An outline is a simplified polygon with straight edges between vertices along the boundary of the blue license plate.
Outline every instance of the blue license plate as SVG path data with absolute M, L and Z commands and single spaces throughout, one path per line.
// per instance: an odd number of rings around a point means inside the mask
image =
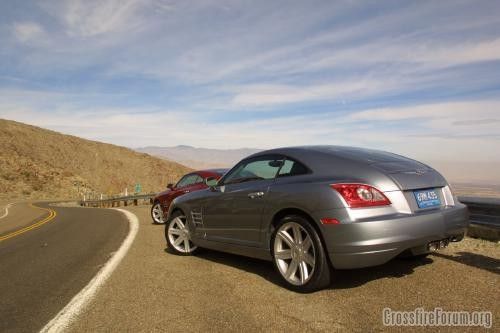
M 441 204 L 441 202 L 437 192 L 435 189 L 429 189 L 425 190 L 421 190 L 415 191 L 413 192 L 417 202 L 419 208 L 426 208 L 439 207 Z

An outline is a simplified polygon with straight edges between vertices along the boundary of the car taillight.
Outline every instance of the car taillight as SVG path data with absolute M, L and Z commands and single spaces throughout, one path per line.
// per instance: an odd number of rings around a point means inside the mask
M 321 223 L 326 225 L 331 224 L 340 224 L 340 221 L 338 219 L 332 218 L 322 218 L 321 220 L 320 218 Z
M 366 207 L 381 206 L 389 205 L 392 203 L 390 201 L 382 192 L 371 186 L 363 184 L 334 184 L 329 185 L 338 192 L 343 198 L 346 202 L 349 207 L 354 208 Z

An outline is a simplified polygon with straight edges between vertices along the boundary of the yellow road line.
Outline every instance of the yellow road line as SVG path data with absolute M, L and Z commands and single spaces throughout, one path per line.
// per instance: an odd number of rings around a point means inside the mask
M 30 206 L 34 208 L 44 210 L 48 212 L 49 212 L 49 214 L 46 218 L 31 225 L 27 226 L 23 228 L 0 237 L 0 242 L 5 240 L 16 236 L 31 230 L 37 228 L 46 223 L 50 221 L 57 215 L 55 211 L 51 209 L 47 208 L 44 208 L 36 206 L 31 203 L 30 202 Z

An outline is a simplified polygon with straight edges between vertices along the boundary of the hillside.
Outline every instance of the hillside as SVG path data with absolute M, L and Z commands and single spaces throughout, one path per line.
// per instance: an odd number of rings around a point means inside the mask
M 127 148 L 83 139 L 12 121 L 0 119 L 0 198 L 10 199 L 21 198 L 77 198 L 86 193 L 118 194 L 128 188 L 129 193 L 134 191 L 134 185 L 139 182 L 142 186 L 142 192 L 154 192 L 164 189 L 168 182 L 172 182 L 190 169 L 182 165 L 153 157 L 144 153 L 139 153 Z
M 147 147 L 135 149 L 139 152 L 145 153 L 182 164 L 195 169 L 223 167 L 230 167 L 232 166 L 243 158 L 259 151 L 258 149 L 247 148 L 235 149 L 219 149 L 199 148 L 183 145 L 172 147 Z

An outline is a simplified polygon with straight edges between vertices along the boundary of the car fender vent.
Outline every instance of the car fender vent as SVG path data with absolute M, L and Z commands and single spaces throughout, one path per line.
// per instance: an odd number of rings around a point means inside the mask
M 199 212 L 193 211 L 191 213 L 192 220 L 195 225 L 198 226 L 203 226 L 203 218 L 201 210 Z

